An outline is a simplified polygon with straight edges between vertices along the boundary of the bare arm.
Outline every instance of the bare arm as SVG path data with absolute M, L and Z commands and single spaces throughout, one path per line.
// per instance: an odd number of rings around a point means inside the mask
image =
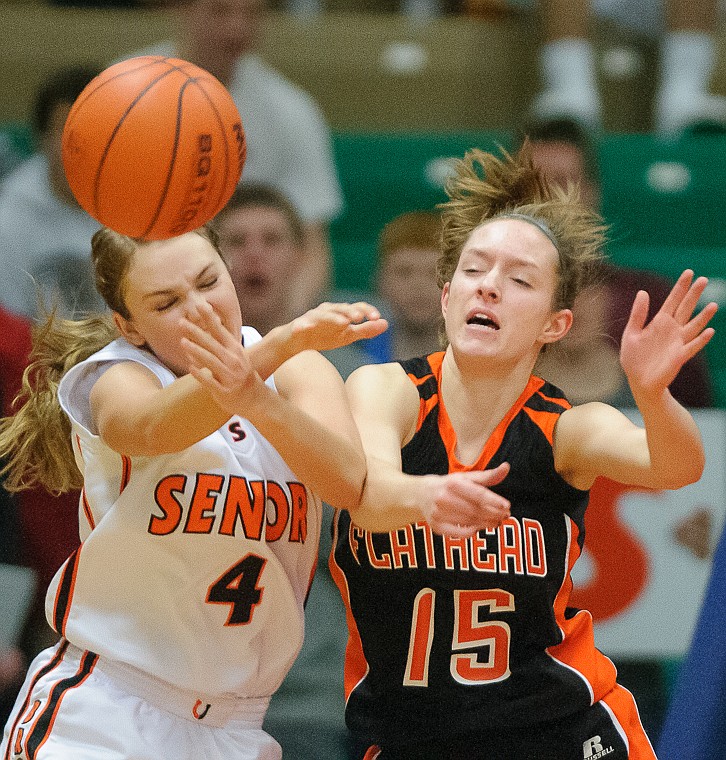
M 219 402 L 206 384 L 192 374 L 182 376 L 164 389 L 150 370 L 133 362 L 121 363 L 110 368 L 99 378 L 91 392 L 91 409 L 99 434 L 110 447 L 123 454 L 150 456 L 182 450 L 215 431 L 235 413 L 244 415 L 244 399 L 249 396 L 251 403 L 257 393 L 264 392 L 263 380 L 292 356 L 311 347 L 325 349 L 377 334 L 387 327 L 385 321 L 378 319 L 378 311 L 366 304 L 324 304 L 281 328 L 277 328 L 248 350 L 243 349 L 238 338 L 217 332 L 224 344 L 219 346 L 227 372 L 226 381 L 236 389 L 235 408 L 242 411 L 230 412 L 228 404 Z M 187 323 L 186 329 L 191 338 L 217 345 L 218 341 L 209 336 L 222 329 L 217 317 L 209 310 L 200 315 L 201 325 Z
M 621 360 L 644 424 L 642 428 L 633 424 L 621 413 L 603 404 L 588 404 L 565 411 L 558 423 L 555 442 L 556 467 L 571 484 L 587 489 L 599 474 L 623 483 L 654 488 L 675 489 L 696 481 L 702 475 L 705 459 L 700 433 L 690 413 L 673 399 L 668 388 L 684 363 L 704 347 L 715 332 L 706 326 L 716 310 L 716 304 L 710 303 L 693 318 L 693 313 L 707 283 L 705 277 L 692 281 L 693 273 L 687 270 L 681 276 L 659 311 L 647 326 L 648 296 L 642 290 L 637 296 L 621 342 Z
M 418 393 L 398 364 L 388 364 L 363 367 L 352 373 L 346 384 L 353 414 L 360 433 L 366 455 L 368 474 L 360 506 L 351 510 L 352 519 L 359 527 L 376 532 L 389 531 L 417 521 L 427 521 L 435 531 L 457 536 L 471 535 L 480 527 L 494 527 L 509 514 L 509 503 L 486 487 L 498 483 L 507 475 L 509 465 L 501 465 L 497 470 L 437 475 L 414 476 L 402 472 L 401 448 L 414 434 L 419 408 Z

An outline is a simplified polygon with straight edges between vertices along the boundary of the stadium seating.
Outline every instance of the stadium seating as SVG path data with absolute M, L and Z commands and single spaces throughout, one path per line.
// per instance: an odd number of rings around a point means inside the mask
M 670 142 L 646 134 L 606 134 L 598 143 L 602 180 L 603 215 L 611 225 L 609 255 L 617 263 L 626 266 L 651 269 L 674 279 L 687 267 L 712 279 L 707 296 L 720 303 L 722 308 L 713 321 L 718 333 L 706 350 L 715 380 L 718 405 L 726 407 L 726 136 L 701 135 Z M 369 290 L 375 264 L 377 237 L 385 223 L 398 214 L 411 210 L 428 209 L 445 200 L 444 183 L 453 158 L 462 157 L 472 146 L 488 150 L 513 146 L 513 135 L 505 131 L 467 132 L 335 132 L 333 138 L 335 155 L 345 200 L 345 211 L 331 225 L 335 288 L 357 292 Z M 21 155 L 28 155 L 33 145 L 29 128 L 23 122 L 0 123 L 0 143 L 12 146 Z
M 491 150 L 498 146 L 509 147 L 513 138 L 505 132 L 466 133 L 429 133 L 411 134 L 389 133 L 335 133 L 334 149 L 345 200 L 345 211 L 331 226 L 331 239 L 335 260 L 335 281 L 338 288 L 367 290 L 375 263 L 376 239 L 384 224 L 397 215 L 407 211 L 428 209 L 445 200 L 444 183 L 454 158 L 461 158 L 467 150 L 473 147 Z

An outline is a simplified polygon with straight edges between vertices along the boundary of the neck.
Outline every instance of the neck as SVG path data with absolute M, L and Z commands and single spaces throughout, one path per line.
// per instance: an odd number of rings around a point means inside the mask
M 441 392 L 446 410 L 456 433 L 459 460 L 466 464 L 475 461 L 484 444 L 496 427 L 525 389 L 533 369 L 534 361 L 522 362 L 506 370 L 486 365 L 481 361 L 460 361 L 449 345 L 443 362 Z

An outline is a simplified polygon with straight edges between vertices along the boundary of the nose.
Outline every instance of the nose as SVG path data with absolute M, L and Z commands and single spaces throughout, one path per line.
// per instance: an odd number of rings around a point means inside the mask
M 498 275 L 494 269 L 491 269 L 482 275 L 479 283 L 478 292 L 485 299 L 497 302 L 500 298 L 501 292 Z
M 211 308 L 204 294 L 196 289 L 189 292 L 186 301 L 186 313 L 189 318 L 199 317 L 202 311 L 203 310 Z

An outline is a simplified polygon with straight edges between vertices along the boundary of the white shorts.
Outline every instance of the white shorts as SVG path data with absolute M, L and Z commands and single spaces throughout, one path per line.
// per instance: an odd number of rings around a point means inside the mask
M 32 663 L 5 729 L 0 751 L 1 760 L 201 760 L 281 760 L 281 746 L 261 728 L 269 699 L 216 699 L 183 692 L 138 671 L 100 659 L 97 655 L 80 650 L 62 640 L 57 646 L 40 653 Z

